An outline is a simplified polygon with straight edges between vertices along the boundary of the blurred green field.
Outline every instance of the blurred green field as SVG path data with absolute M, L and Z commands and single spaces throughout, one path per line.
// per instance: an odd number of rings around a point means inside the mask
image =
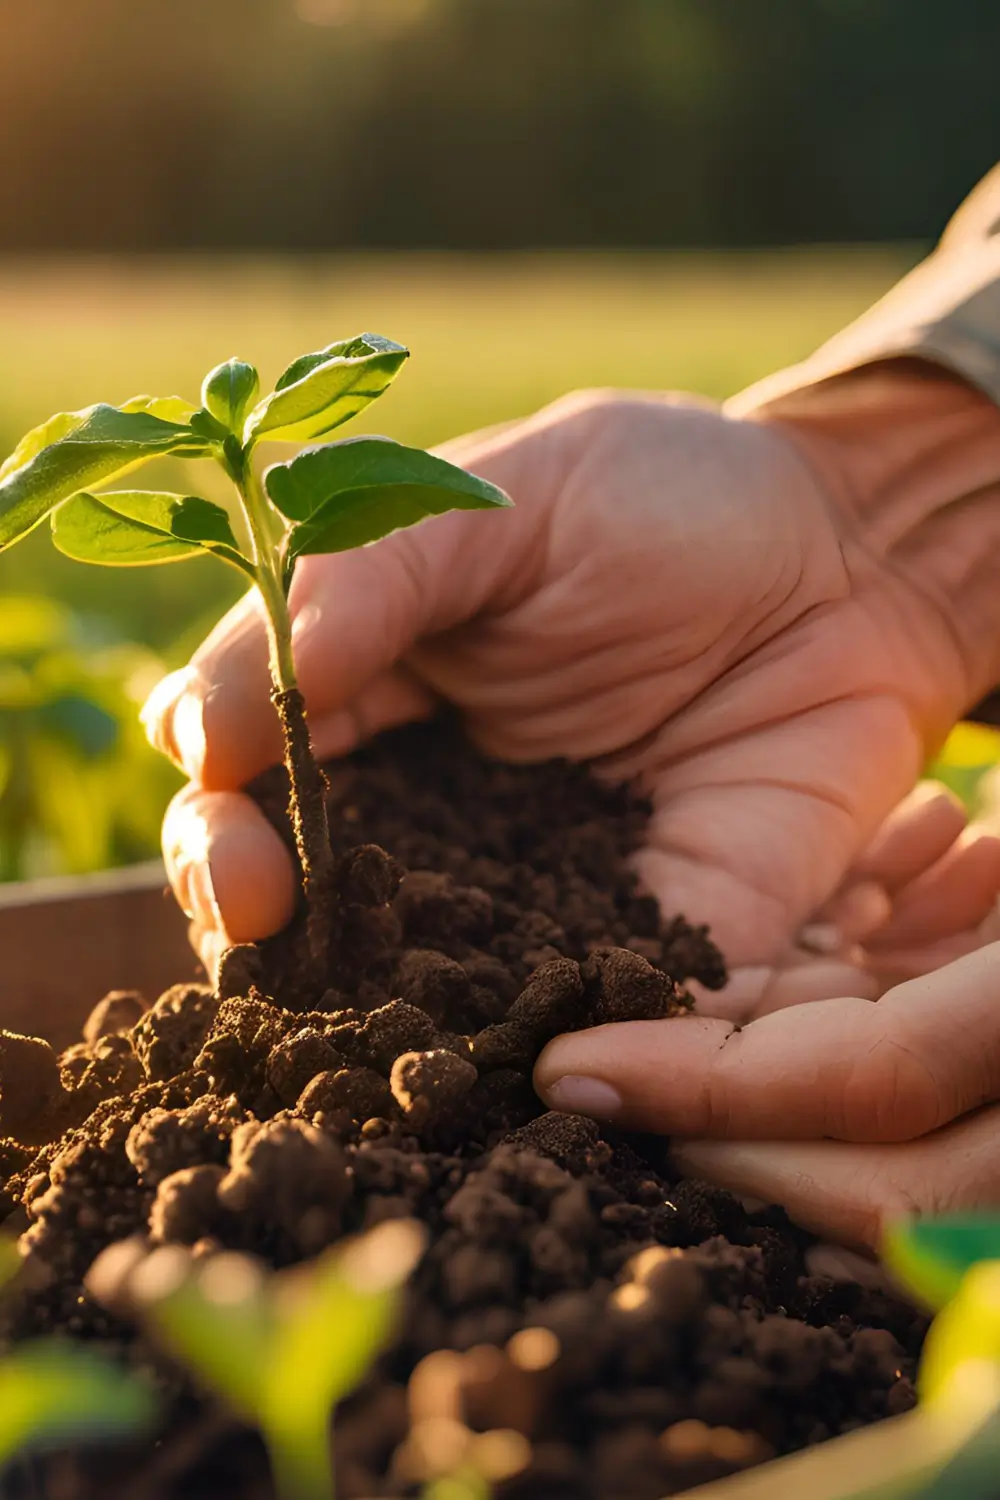
M 0 261 L 0 451 L 8 452 L 22 432 L 55 411 L 142 393 L 196 395 L 202 372 L 234 352 L 257 363 L 266 385 L 295 354 L 367 328 L 410 344 L 415 358 L 395 387 L 373 410 L 367 428 L 425 446 L 467 429 L 522 415 L 574 387 L 687 388 L 718 399 L 807 353 L 886 290 L 916 257 L 907 247 L 741 254 L 489 257 L 372 256 L 345 258 Z M 240 585 L 207 561 L 203 569 L 87 570 L 56 555 L 43 528 L 22 547 L 0 558 L 0 592 L 50 592 L 176 658 Z M 186 488 L 205 487 L 205 466 L 185 477 Z

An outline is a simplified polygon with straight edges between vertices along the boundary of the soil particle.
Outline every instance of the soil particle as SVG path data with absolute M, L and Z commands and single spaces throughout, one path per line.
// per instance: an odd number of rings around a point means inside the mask
M 3 1305 L 0 1342 L 58 1329 L 80 1337 L 111 1337 L 143 1364 L 149 1353 L 127 1324 L 113 1321 L 82 1285 L 90 1265 L 109 1244 L 187 1244 L 199 1255 L 239 1249 L 281 1267 L 384 1219 L 416 1216 L 430 1232 L 395 1345 L 337 1416 L 338 1493 L 346 1500 L 411 1496 L 420 1482 L 413 1467 L 436 1420 L 516 1455 L 496 1483 L 497 1500 L 652 1500 L 909 1407 L 925 1320 L 886 1294 L 806 1275 L 807 1238 L 774 1209 L 751 1214 L 729 1193 L 677 1179 L 662 1141 L 622 1137 L 587 1119 L 544 1112 L 530 1084 L 538 1051 L 561 1030 L 685 1015 L 688 979 L 717 989 L 726 969 L 704 930 L 662 918 L 653 899 L 637 891 L 629 863 L 650 810 L 638 799 L 562 762 L 518 769 L 480 757 L 442 722 L 387 734 L 329 771 L 333 859 L 327 973 L 300 961 L 303 916 L 272 940 L 229 950 L 216 992 L 179 984 L 140 1014 L 141 996 L 109 995 L 90 1016 L 84 1040 L 58 1058 L 41 1042 L 0 1035 L 0 1216 L 19 1229 L 32 1274 L 26 1294 Z M 271 1500 L 263 1446 L 242 1428 L 214 1417 L 176 1374 L 163 1371 L 172 1416 L 156 1455 L 76 1455 L 71 1499 Z M 288 844 L 287 786 L 276 772 L 252 789 Z M 38 1474 L 55 1489 L 58 1459 L 44 1460 Z
M 218 1003 L 212 990 L 204 985 L 178 984 L 167 990 L 135 1025 L 131 1034 L 133 1047 L 149 1081 L 172 1079 L 189 1067 L 199 1050 L 218 1008 Z
M 82 1034 L 84 1042 L 94 1044 L 101 1038 L 117 1032 L 127 1031 L 137 1023 L 148 1007 L 144 997 L 139 991 L 125 990 L 116 990 L 108 993 L 93 1009 L 84 1024 Z
M 343 1151 L 330 1135 L 298 1118 L 265 1122 L 252 1121 L 237 1127 L 231 1138 L 229 1169 L 218 1184 L 217 1201 L 229 1212 L 242 1216 L 251 1233 L 263 1237 L 281 1259 L 313 1254 L 336 1239 L 342 1226 L 342 1209 L 351 1191 Z
M 407 1122 L 416 1129 L 422 1129 L 439 1116 L 447 1115 L 468 1093 L 479 1077 L 476 1068 L 468 1061 L 449 1051 L 439 1049 L 421 1052 L 413 1051 L 399 1055 L 393 1064 L 390 1080 L 391 1091 Z
M 335 1118 L 342 1113 L 357 1125 L 374 1118 L 386 1118 L 393 1111 L 393 1097 L 389 1083 L 379 1074 L 365 1067 L 356 1067 L 322 1072 L 313 1078 L 303 1091 L 297 1103 L 297 1112 L 306 1118 L 321 1113 Z
M 65 1099 L 58 1057 L 48 1042 L 0 1030 L 0 1132 L 29 1143 L 51 1140 L 58 1131 Z

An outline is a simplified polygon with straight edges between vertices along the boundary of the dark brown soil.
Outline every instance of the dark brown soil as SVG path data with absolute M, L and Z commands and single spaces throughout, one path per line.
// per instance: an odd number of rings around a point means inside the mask
M 152 1241 L 247 1250 L 280 1267 L 388 1217 L 416 1215 L 432 1232 L 399 1339 L 367 1385 L 338 1414 L 341 1500 L 416 1494 L 412 1454 L 426 1420 L 456 1417 L 478 1431 L 515 1427 L 531 1441 L 530 1464 L 497 1490 L 504 1500 L 651 1500 L 908 1408 L 924 1321 L 886 1296 L 805 1274 L 806 1239 L 775 1210 L 749 1214 L 728 1194 L 675 1179 L 663 1142 L 620 1138 L 582 1118 L 543 1113 L 529 1083 L 533 1059 L 552 1035 L 601 1021 L 682 1016 L 688 977 L 718 987 L 725 969 L 708 939 L 636 892 L 626 862 L 648 815 L 643 804 L 563 763 L 517 770 L 478 758 L 446 724 L 397 731 L 330 771 L 337 896 L 327 988 L 317 993 L 293 931 L 261 947 L 231 950 L 218 992 L 178 985 L 140 1015 L 140 997 L 123 993 L 100 1003 L 78 1044 L 58 1059 L 42 1044 L 0 1034 L 0 1213 L 29 1250 L 32 1289 L 6 1309 L 8 1339 L 55 1330 L 114 1341 L 143 1363 L 152 1352 L 85 1295 L 82 1278 L 107 1243 L 141 1232 Z M 268 1500 L 266 1459 L 256 1438 L 196 1400 L 176 1373 L 160 1368 L 171 1416 L 156 1451 L 53 1458 L 7 1474 L 2 1496 L 102 1500 Z M 284 787 L 272 776 L 257 791 L 279 823 Z

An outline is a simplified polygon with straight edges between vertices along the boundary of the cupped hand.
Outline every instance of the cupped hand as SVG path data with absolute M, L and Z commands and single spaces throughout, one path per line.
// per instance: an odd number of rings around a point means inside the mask
M 769 964 L 788 949 L 803 922 L 835 895 L 892 806 L 914 784 L 927 750 L 986 681 L 954 618 L 956 596 L 975 605 L 983 590 L 968 560 L 970 536 L 978 557 L 984 536 L 967 510 L 921 529 L 874 524 L 833 443 L 812 441 L 792 424 L 733 418 L 685 399 L 599 395 L 570 398 L 522 423 L 448 446 L 447 455 L 509 490 L 517 508 L 494 514 L 453 513 L 354 553 L 305 559 L 291 595 L 296 661 L 319 755 L 340 754 L 380 728 L 428 713 L 441 697 L 459 706 L 474 738 L 489 751 L 521 762 L 557 755 L 593 760 L 603 775 L 640 777 L 656 807 L 638 869 L 665 909 L 708 923 L 738 973 L 733 992 L 759 996 Z M 240 787 L 279 757 L 278 727 L 269 701 L 264 629 L 251 595 L 225 618 L 184 670 L 163 682 L 146 709 L 148 732 L 192 779 L 167 813 L 164 847 L 172 880 L 211 957 L 226 943 L 265 936 L 289 919 L 296 881 L 284 846 Z M 827 975 L 826 994 L 844 988 L 842 973 Z
M 675 1159 L 683 1171 L 745 1195 L 783 1205 L 794 1219 L 827 1239 L 866 1248 L 877 1246 L 882 1226 L 893 1217 L 955 1211 L 996 1204 L 1000 1189 L 1000 947 L 994 942 L 950 964 L 890 990 L 877 1005 L 856 997 L 820 1000 L 761 1017 L 739 1030 L 719 1019 L 688 1017 L 665 1023 L 630 1023 L 557 1039 L 540 1057 L 535 1078 L 542 1093 L 555 1107 L 572 1107 L 574 1094 L 587 1111 L 638 1129 L 671 1132 Z

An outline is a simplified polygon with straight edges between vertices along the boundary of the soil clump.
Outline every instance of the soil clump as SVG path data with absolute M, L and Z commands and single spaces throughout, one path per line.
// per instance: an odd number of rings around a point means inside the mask
M 283 1267 L 390 1217 L 416 1216 L 431 1232 L 397 1341 L 336 1419 L 341 1500 L 418 1495 L 432 1435 L 457 1422 L 479 1434 L 520 1433 L 519 1470 L 496 1485 L 501 1500 L 653 1500 L 908 1408 L 924 1320 L 884 1294 L 806 1274 L 807 1238 L 775 1210 L 748 1212 L 729 1194 L 677 1179 L 662 1141 L 620 1137 L 584 1118 L 546 1113 L 530 1087 L 533 1061 L 553 1035 L 593 1024 L 683 1015 L 687 980 L 718 988 L 726 969 L 708 937 L 637 891 L 628 863 L 649 814 L 643 802 L 564 763 L 517 769 L 479 757 L 446 721 L 395 731 L 329 769 L 335 911 L 325 988 L 299 959 L 300 924 L 264 944 L 230 950 L 217 986 L 176 985 L 149 1006 L 128 991 L 101 1000 L 76 1045 L 58 1058 L 45 1044 L 0 1033 L 0 1217 L 29 1255 L 28 1290 L 2 1307 L 6 1341 L 52 1332 L 112 1342 L 130 1358 L 159 1368 L 170 1416 L 157 1449 L 64 1455 L 9 1472 L 1 1493 L 10 1500 L 51 1492 L 82 1500 L 271 1500 L 260 1440 L 207 1407 L 131 1328 L 89 1298 L 82 1281 L 106 1245 L 125 1238 L 243 1251 Z M 272 774 L 253 789 L 289 842 L 281 775 Z

